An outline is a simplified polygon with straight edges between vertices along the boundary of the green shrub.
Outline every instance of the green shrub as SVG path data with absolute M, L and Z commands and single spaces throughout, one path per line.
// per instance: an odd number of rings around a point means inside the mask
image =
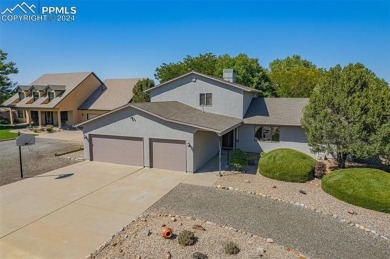
M 240 251 L 239 247 L 233 242 L 229 242 L 225 244 L 224 249 L 225 253 L 228 254 L 232 255 L 234 254 L 238 254 Z
M 53 127 L 47 127 L 46 130 L 48 133 L 52 133 L 53 131 Z
M 179 245 L 180 244 L 184 246 L 188 246 L 193 245 L 196 241 L 196 237 L 195 239 L 194 233 L 188 230 L 183 230 L 183 231 L 179 233 L 178 238 Z
M 262 153 L 259 163 L 258 170 L 259 168 L 259 173 L 267 177 L 283 181 L 294 182 L 304 182 L 314 179 L 314 168 L 317 161 L 310 156 L 296 150 L 283 148 L 285 149 L 277 149 L 266 153 Z
M 195 259 L 206 259 L 209 257 L 205 254 L 200 252 L 195 252 L 194 254 L 193 252 L 192 258 Z
M 248 162 L 247 156 L 244 152 L 239 149 L 235 149 L 232 154 L 230 160 L 230 166 L 232 166 L 239 170 L 246 166 L 247 166 Z
M 7 118 L 0 116 L 0 124 L 6 125 L 10 124 L 10 120 Z
M 321 185 L 323 190 L 329 194 L 343 201 L 362 207 L 387 213 L 390 213 L 390 174 L 382 170 L 367 168 L 351 168 L 349 169 L 344 169 L 338 170 L 326 175 L 322 180 Z

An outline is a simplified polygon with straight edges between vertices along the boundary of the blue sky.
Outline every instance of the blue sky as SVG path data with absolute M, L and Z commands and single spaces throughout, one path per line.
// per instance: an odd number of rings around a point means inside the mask
M 349 63 L 361 62 L 390 83 L 390 1 L 222 1 L 115 1 L 55 0 L 47 1 L 41 0 L 40 5 L 63 6 L 77 6 L 76 22 L 0 22 L 0 48 L 9 54 L 9 60 L 15 61 L 20 72 L 12 79 L 26 85 L 44 73 L 64 72 L 93 71 L 102 79 L 111 78 L 146 77 L 154 78 L 154 69 L 163 63 L 177 62 L 187 55 L 196 55 L 207 52 L 235 55 L 241 53 L 258 58 L 262 66 L 267 67 L 270 61 L 295 54 L 310 60 L 320 67 L 328 68 L 338 64 L 345 65 Z M 1 11 L 23 1 L 1 0 L 0 5 Z M 29 4 L 38 4 L 37 0 L 24 0 Z

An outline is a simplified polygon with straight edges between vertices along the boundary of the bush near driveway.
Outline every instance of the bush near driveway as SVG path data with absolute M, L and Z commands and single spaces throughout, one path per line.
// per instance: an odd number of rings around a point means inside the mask
M 346 169 L 338 170 L 326 175 L 322 180 L 321 186 L 324 191 L 333 196 L 348 203 L 358 206 L 386 213 L 390 213 L 390 174 L 382 170 L 367 168 L 352 168 Z
M 267 177 L 278 180 L 292 182 L 305 182 L 314 179 L 314 167 L 316 163 L 316 160 L 309 156 L 301 152 L 291 149 L 277 149 L 266 153 L 263 153 L 259 161 L 259 173 Z

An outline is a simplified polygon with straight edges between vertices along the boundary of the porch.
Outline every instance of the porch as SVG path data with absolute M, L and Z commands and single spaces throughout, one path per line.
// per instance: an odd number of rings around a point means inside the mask
M 17 109 L 17 119 L 21 122 L 27 123 L 30 126 L 38 126 L 39 128 L 43 126 L 50 126 L 48 125 L 55 126 L 61 128 L 69 124 L 70 118 L 74 116 L 72 116 L 72 111 L 62 111 L 55 109 Z M 15 124 L 14 123 L 15 116 L 14 111 L 16 110 L 9 109 L 11 125 Z

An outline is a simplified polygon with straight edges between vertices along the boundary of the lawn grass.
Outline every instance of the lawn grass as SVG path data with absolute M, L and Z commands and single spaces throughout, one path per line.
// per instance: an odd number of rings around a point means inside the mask
M 262 155 L 259 161 L 259 173 L 267 177 L 278 180 L 292 182 L 305 182 L 314 179 L 314 167 L 316 163 L 316 160 L 309 156 L 296 150 L 290 149 L 277 149 L 263 154 Z
M 11 129 L 0 129 L 0 140 L 13 139 L 17 138 L 18 134 L 16 133 L 10 132 Z
M 335 171 L 325 176 L 322 180 L 322 189 L 329 194 L 339 199 L 354 205 L 386 213 L 390 213 L 390 174 L 381 170 L 369 168 L 352 168 L 348 169 L 344 169 Z

